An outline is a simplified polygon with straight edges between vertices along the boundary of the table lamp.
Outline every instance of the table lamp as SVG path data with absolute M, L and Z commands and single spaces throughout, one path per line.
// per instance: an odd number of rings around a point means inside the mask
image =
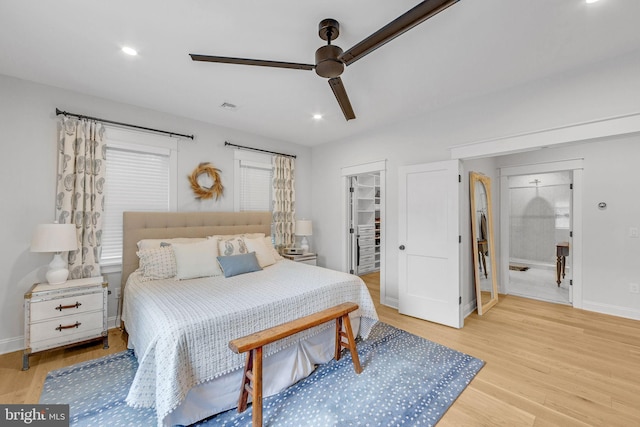
M 296 225 L 296 235 L 302 236 L 301 247 L 304 254 L 309 253 L 309 244 L 306 236 L 312 236 L 312 220 L 296 220 L 295 227 Z
M 67 262 L 62 258 L 61 253 L 66 251 L 77 250 L 78 248 L 76 229 L 75 224 L 64 224 L 55 223 L 51 224 L 39 224 L 36 228 L 31 240 L 31 252 L 54 252 L 55 254 L 46 274 L 46 278 L 49 284 L 62 284 L 66 282 L 69 273 Z

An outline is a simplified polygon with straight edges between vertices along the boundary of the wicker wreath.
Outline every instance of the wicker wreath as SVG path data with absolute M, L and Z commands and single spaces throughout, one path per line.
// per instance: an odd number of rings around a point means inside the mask
M 211 199 L 215 197 L 217 201 L 223 194 L 224 188 L 221 182 L 220 175 L 219 176 L 220 169 L 213 167 L 209 162 L 203 162 L 198 165 L 189 177 L 189 181 L 192 189 L 196 196 L 196 199 Z M 208 175 L 213 181 L 213 185 L 210 187 L 205 187 L 199 184 L 198 179 L 203 174 Z

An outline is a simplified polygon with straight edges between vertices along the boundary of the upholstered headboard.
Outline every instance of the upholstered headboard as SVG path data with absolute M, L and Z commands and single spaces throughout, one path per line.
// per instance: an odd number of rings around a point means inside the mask
M 123 217 L 123 246 L 122 279 L 121 283 L 123 291 L 127 279 L 131 273 L 138 268 L 137 242 L 143 239 L 173 238 L 180 237 L 204 237 L 212 235 L 225 235 L 247 233 L 264 233 L 268 236 L 271 232 L 272 212 L 124 212 Z

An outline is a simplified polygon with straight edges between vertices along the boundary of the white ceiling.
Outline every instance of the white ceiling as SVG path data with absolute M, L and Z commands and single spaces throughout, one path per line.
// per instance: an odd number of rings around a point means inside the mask
M 314 145 L 343 138 L 456 102 L 633 52 L 640 51 L 640 0 L 603 0 L 591 5 L 582 0 L 463 0 L 348 67 L 341 76 L 358 119 L 346 122 L 326 80 L 309 71 L 192 62 L 188 53 L 314 63 L 314 51 L 325 43 L 317 36 L 318 22 L 325 18 L 336 18 L 341 25 L 339 38 L 333 43 L 346 50 L 417 4 L 417 0 L 328 0 L 312 2 L 295 0 L 135 0 L 55 0 L 0 0 L 0 74 L 8 75 L 291 142 Z M 138 57 L 128 57 L 119 50 L 126 45 L 138 49 Z M 233 113 L 218 107 L 225 101 L 239 106 Z M 312 119 L 314 112 L 326 115 L 320 122 Z

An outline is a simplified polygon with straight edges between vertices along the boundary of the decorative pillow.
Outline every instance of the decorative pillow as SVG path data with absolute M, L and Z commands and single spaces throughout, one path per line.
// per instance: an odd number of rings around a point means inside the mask
M 235 255 L 246 254 L 249 252 L 245 244 L 243 237 L 233 237 L 233 238 L 217 240 L 219 255 L 224 256 L 231 256 Z M 212 241 L 216 241 L 215 239 Z
M 174 252 L 176 261 L 176 276 L 179 280 L 220 275 L 223 274 L 215 258 L 219 255 L 216 241 L 206 240 L 195 243 L 173 243 L 171 246 Z
M 156 248 L 170 245 L 174 243 L 195 243 L 200 242 L 206 240 L 205 238 L 171 238 L 167 239 L 144 239 L 137 242 L 138 249 L 141 250 Z
M 255 252 L 259 265 L 263 268 L 270 265 L 274 264 L 276 261 L 272 253 L 272 249 L 267 246 L 265 242 L 265 237 L 254 239 L 244 238 L 244 242 L 249 253 L 250 252 Z
M 285 259 L 278 252 L 275 248 L 272 241 L 272 237 L 271 236 L 267 236 L 263 238 L 266 245 L 270 250 L 276 262 Z
M 143 280 L 150 280 L 163 279 L 175 277 L 177 272 L 176 267 L 176 261 L 173 249 L 169 246 L 147 249 L 136 252 L 139 258 L 139 267 L 143 274 Z
M 255 252 L 250 253 L 230 256 L 218 256 L 217 259 L 223 271 L 225 277 L 230 277 L 241 274 L 262 270 L 259 264 Z

